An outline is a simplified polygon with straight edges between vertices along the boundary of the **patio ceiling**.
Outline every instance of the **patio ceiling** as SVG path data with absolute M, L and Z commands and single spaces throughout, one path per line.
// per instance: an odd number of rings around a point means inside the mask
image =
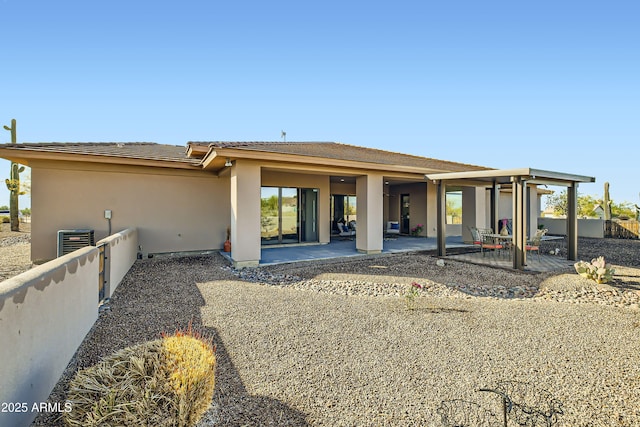
M 568 251 L 567 258 L 574 261 L 577 257 L 577 187 L 580 182 L 595 182 L 595 178 L 586 176 L 528 168 L 518 169 L 486 170 L 444 173 L 425 174 L 425 178 L 437 185 L 437 230 L 438 254 L 443 257 L 446 253 L 445 233 L 446 225 L 445 219 L 446 211 L 446 186 L 491 187 L 491 212 L 492 224 L 498 224 L 496 215 L 498 195 L 501 186 L 509 183 L 512 189 L 513 211 L 513 235 L 512 239 L 513 251 L 513 269 L 523 269 L 526 264 L 527 229 L 526 228 L 528 207 L 527 202 L 528 185 L 553 185 L 566 186 L 568 199 L 567 232 Z

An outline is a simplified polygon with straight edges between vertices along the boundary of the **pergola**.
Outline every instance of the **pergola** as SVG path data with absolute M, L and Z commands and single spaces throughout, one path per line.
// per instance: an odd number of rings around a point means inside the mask
M 545 185 L 566 186 L 568 195 L 567 224 L 567 260 L 577 260 L 577 192 L 578 184 L 582 182 L 586 183 L 595 182 L 595 178 L 591 177 L 529 168 L 519 169 L 491 170 L 430 174 L 424 176 L 437 185 L 437 234 L 438 256 L 446 255 L 445 233 L 446 227 L 446 185 L 489 188 L 491 192 L 491 223 L 494 230 L 498 230 L 498 204 L 500 188 L 510 184 L 512 191 L 512 198 L 513 216 L 512 221 L 513 268 L 522 270 L 526 264 L 526 247 L 528 235 L 527 225 L 528 221 L 527 185 Z

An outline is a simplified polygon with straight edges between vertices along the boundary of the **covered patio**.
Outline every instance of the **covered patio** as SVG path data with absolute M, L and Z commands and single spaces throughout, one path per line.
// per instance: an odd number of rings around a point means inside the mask
M 260 266 L 306 261 L 313 261 L 331 259 L 364 256 L 368 255 L 357 250 L 355 240 L 347 240 L 332 238 L 330 243 L 324 244 L 296 245 L 283 245 L 275 247 L 261 247 L 261 253 Z M 422 251 L 435 251 L 438 245 L 435 238 L 399 236 L 391 239 L 384 239 L 382 254 Z M 447 244 L 449 248 L 471 247 L 462 241 L 461 236 L 448 236 Z M 225 257 L 231 261 L 229 253 L 221 252 Z
M 537 185 L 567 186 L 567 228 L 566 232 L 567 260 L 573 261 L 577 259 L 578 232 L 577 227 L 577 190 L 580 182 L 595 182 L 595 178 L 591 177 L 529 168 L 520 169 L 471 171 L 431 174 L 424 175 L 427 179 L 432 181 L 437 187 L 437 252 L 439 256 L 445 256 L 447 244 L 445 236 L 446 224 L 446 192 L 447 186 L 456 186 L 484 188 L 490 192 L 490 225 L 496 233 L 499 228 L 498 206 L 500 189 L 510 187 L 512 194 L 512 210 L 511 265 L 513 269 L 524 270 L 527 265 L 527 252 L 526 248 L 532 226 L 529 218 L 530 212 L 531 189 L 537 189 Z
M 260 266 L 265 266 L 291 263 L 372 256 L 359 252 L 356 248 L 356 240 L 346 240 L 334 238 L 327 244 L 295 245 L 283 245 L 275 247 L 262 247 Z M 472 245 L 463 242 L 462 236 L 446 236 L 446 246 L 451 249 L 463 249 L 447 256 L 449 259 L 474 264 L 485 265 L 491 267 L 508 269 L 512 267 L 510 259 L 503 256 L 484 255 Z M 384 240 L 382 254 L 392 254 L 427 251 L 437 251 L 437 238 L 400 236 Z M 572 262 L 560 256 L 546 255 L 544 253 L 539 256 L 531 257 L 524 271 L 535 273 L 564 270 L 571 267 Z M 231 262 L 229 253 L 219 252 Z

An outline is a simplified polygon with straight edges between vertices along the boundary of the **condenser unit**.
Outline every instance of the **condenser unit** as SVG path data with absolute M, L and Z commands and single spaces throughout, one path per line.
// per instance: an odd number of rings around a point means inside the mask
M 95 246 L 94 230 L 82 229 L 76 229 L 72 230 L 58 230 L 58 245 L 57 256 L 59 257 L 67 254 L 87 246 Z

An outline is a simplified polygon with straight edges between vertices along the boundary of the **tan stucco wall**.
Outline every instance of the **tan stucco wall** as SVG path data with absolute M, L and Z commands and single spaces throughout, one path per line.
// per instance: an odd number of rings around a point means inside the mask
M 185 171 L 133 166 L 99 165 L 69 162 L 33 162 L 32 163 L 32 261 L 56 258 L 57 240 L 57 229 L 94 229 L 96 241 L 107 236 L 108 223 L 104 216 L 104 209 L 112 210 L 112 233 L 133 227 L 137 228 L 139 242 L 143 253 L 154 253 L 219 249 L 225 240 L 230 208 L 229 177 L 218 178 L 210 173 L 199 171 Z
M 426 222 L 427 226 L 426 228 L 428 237 L 437 237 L 437 186 L 431 182 L 427 182 L 427 218 Z
M 415 183 L 409 184 L 393 185 L 389 186 L 389 209 L 388 220 L 395 221 L 400 221 L 400 196 L 403 194 L 409 194 L 410 198 L 409 217 L 410 228 L 415 227 L 418 223 L 424 226 L 421 235 L 425 236 L 428 231 L 429 223 L 428 213 L 429 214 L 427 199 L 427 188 L 425 183 Z M 433 222 L 435 227 L 435 219 Z M 435 216 L 435 209 L 433 213 Z
M 105 247 L 106 266 L 105 271 L 105 288 L 105 298 L 110 298 L 117 287 L 136 260 L 138 247 L 138 234 L 136 228 L 129 228 L 96 242 L 98 246 L 104 243 Z
M 359 252 L 364 253 L 380 253 L 383 248 L 383 235 L 384 231 L 383 216 L 383 178 L 382 174 L 371 173 L 356 178 L 356 194 L 358 206 L 358 221 L 356 237 L 356 247 Z
M 261 204 L 260 200 L 261 180 L 261 171 L 259 163 L 237 159 L 231 168 L 230 198 L 231 232 L 231 256 L 235 267 L 240 268 L 258 265 L 261 253 L 260 226 Z
M 55 384 L 98 316 L 98 285 L 99 257 L 97 248 L 84 248 L 59 258 L 0 283 L 0 362 L 0 375 L 2 385 L 0 389 L 0 402 L 26 404 L 27 411 L 0 411 L 0 426 L 28 426 L 38 413 L 32 410 L 34 403 L 45 402 Z

